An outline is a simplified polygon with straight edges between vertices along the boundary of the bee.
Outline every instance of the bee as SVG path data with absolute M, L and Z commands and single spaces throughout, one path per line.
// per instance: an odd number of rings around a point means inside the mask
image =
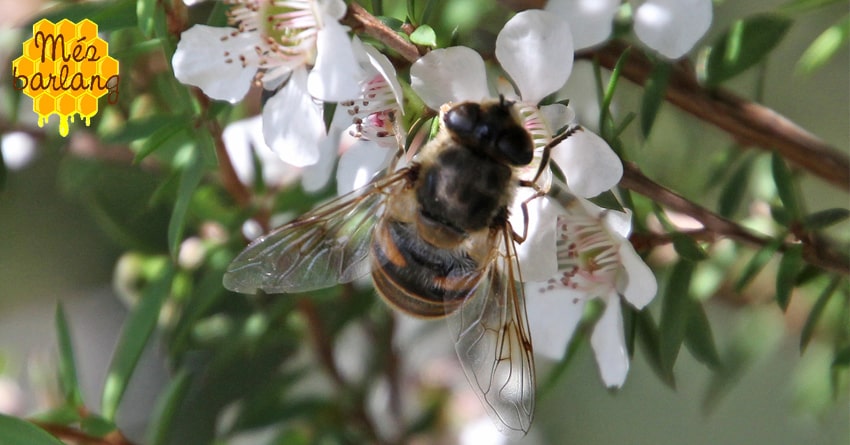
M 242 293 L 287 293 L 313 290 L 355 280 L 370 273 L 377 293 L 391 306 L 403 312 L 422 318 L 448 317 L 459 359 L 466 375 L 489 415 L 503 432 L 526 434 L 533 418 L 535 399 L 535 372 L 519 265 L 514 242 L 523 239 L 510 227 L 508 209 L 519 186 L 531 184 L 518 178 L 518 169 L 531 163 L 535 149 L 511 101 L 503 99 L 483 102 L 465 102 L 442 108 L 439 133 L 425 145 L 408 166 L 374 179 L 364 187 L 328 203 L 252 242 L 229 266 L 224 276 L 224 287 Z M 548 162 L 548 149 L 556 144 L 555 140 L 546 147 L 538 176 Z

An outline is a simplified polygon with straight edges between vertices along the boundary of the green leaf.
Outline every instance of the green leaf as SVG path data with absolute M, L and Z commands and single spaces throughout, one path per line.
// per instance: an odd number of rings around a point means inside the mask
M 138 25 L 144 36 L 149 38 L 154 35 L 156 11 L 158 2 L 157 0 L 138 0 L 136 6 L 136 10 Z
M 610 110 L 610 106 L 617 88 L 622 69 L 629 57 L 631 48 L 627 48 L 621 55 L 614 67 L 611 73 L 608 84 L 605 90 L 600 108 L 599 126 L 602 138 L 606 138 L 612 134 L 611 123 L 608 121 L 611 115 Z
M 703 67 L 700 76 L 708 87 L 719 86 L 723 82 L 736 76 L 764 60 L 768 55 L 780 42 L 792 24 L 792 20 L 784 16 L 776 14 L 762 14 L 739 20 L 734 23 L 729 30 L 722 34 L 708 50 L 707 54 L 701 54 L 699 65 Z
M 117 410 L 129 381 L 154 329 L 157 324 L 161 307 L 168 296 L 174 271 L 168 266 L 145 290 L 140 301 L 126 320 L 119 337 L 117 345 L 109 367 L 103 390 L 101 409 L 103 415 L 107 420 L 114 421 Z
M 752 158 L 748 158 L 743 161 L 733 173 L 729 180 L 725 184 L 721 192 L 718 203 L 718 213 L 722 216 L 729 218 L 738 210 L 747 192 L 750 174 L 753 164 Z
M 640 346 L 646 355 L 648 362 L 653 370 L 660 379 L 664 383 L 672 389 L 676 389 L 675 377 L 674 373 L 664 363 L 660 349 L 660 337 L 659 330 L 654 321 L 649 311 L 638 311 L 635 317 L 636 327 Z M 628 306 L 629 310 L 634 310 Z
M 181 119 L 172 119 L 165 122 L 157 129 L 142 143 L 141 147 L 136 154 L 134 158 L 134 163 L 139 163 L 149 155 L 159 149 L 165 146 L 167 142 L 174 138 L 179 134 L 185 134 L 186 126 L 186 122 Z
M 779 236 L 756 252 L 744 268 L 744 269 L 735 285 L 735 290 L 740 293 L 762 269 L 775 254 L 783 243 L 784 236 Z
M 48 433 L 32 424 L 21 419 L 7 416 L 0 414 L 0 445 L 64 445 L 63 443 Z
M 674 248 L 680 257 L 684 259 L 696 262 L 704 260 L 708 258 L 708 256 L 704 249 L 691 237 L 679 232 L 674 232 L 671 235 Z
M 801 215 L 800 210 L 791 172 L 784 160 L 777 152 L 772 153 L 772 170 L 773 178 L 777 188 L 777 192 L 785 210 L 789 213 L 792 220 L 797 220 Z
M 794 244 L 787 248 L 780 261 L 776 276 L 776 300 L 780 307 L 785 311 L 789 304 L 791 293 L 795 285 L 799 273 L 803 266 L 802 256 L 803 246 L 800 244 Z
M 663 295 L 661 318 L 659 324 L 659 350 L 661 358 L 661 364 L 665 367 L 665 371 L 672 374 L 674 365 L 686 333 L 687 324 L 690 317 L 690 308 L 694 303 L 689 294 L 689 288 L 694 269 L 694 263 L 686 260 L 680 260 L 673 268 Z
M 136 10 L 135 0 L 120 0 L 113 2 L 66 3 L 50 9 L 40 16 L 29 25 L 30 30 L 34 23 L 43 17 L 55 23 L 63 19 L 67 19 L 73 22 L 79 22 L 86 18 L 97 24 L 99 32 L 111 31 L 136 26 Z
M 692 302 L 690 312 L 690 316 L 687 323 L 684 342 L 691 354 L 699 361 L 714 369 L 719 369 L 722 365 L 719 354 L 716 347 L 711 327 L 704 309 L 703 305 Z
M 831 366 L 835 368 L 838 367 L 850 367 L 850 346 L 847 346 L 842 349 L 837 351 L 832 362 Z
M 181 174 L 177 197 L 169 224 L 168 229 L 168 240 L 169 250 L 174 258 L 176 258 L 183 235 L 187 215 L 191 199 L 203 176 L 205 167 L 199 153 L 200 149 L 192 147 L 191 152 L 190 159 Z
M 122 125 L 117 131 L 108 133 L 102 136 L 103 142 L 111 144 L 128 144 L 134 141 L 147 138 L 153 138 L 154 134 L 159 132 L 165 128 L 170 128 L 169 132 L 173 132 L 181 126 L 189 127 L 189 118 L 184 115 L 179 115 L 161 114 L 157 113 L 150 116 L 131 119 Z M 145 156 L 137 154 L 137 162 Z M 148 149 L 149 153 L 154 149 Z
M 653 70 L 649 77 L 645 86 L 641 104 L 640 121 L 640 125 L 643 137 L 647 138 L 650 133 L 658 112 L 663 103 L 671 69 L 671 64 L 667 62 L 657 62 L 654 66 Z
M 833 208 L 820 211 L 807 215 L 803 220 L 803 226 L 810 230 L 819 230 L 836 224 L 850 218 L 850 210 L 842 208 Z
M 830 298 L 835 292 L 842 278 L 836 276 L 832 280 L 829 285 L 825 288 L 816 301 L 812 308 L 802 329 L 801 334 L 800 347 L 801 353 L 804 352 L 813 335 L 816 325 L 826 306 Z
M 437 45 L 436 38 L 436 34 L 434 30 L 429 25 L 423 24 L 416 28 L 409 36 L 412 43 L 423 46 L 434 47 Z
M 61 302 L 57 304 L 55 315 L 55 322 L 57 333 L 60 353 L 59 370 L 60 384 L 65 396 L 65 402 L 74 407 L 79 407 L 83 406 L 83 401 L 77 377 L 75 361 L 72 343 L 67 321 L 65 315 Z
M 161 445 L 167 443 L 168 434 L 179 407 L 186 395 L 189 388 L 191 374 L 182 368 L 169 383 L 158 400 L 153 412 L 147 432 L 147 443 L 154 445 Z
M 59 407 L 48 410 L 49 411 L 40 412 L 30 417 L 34 421 L 56 424 L 63 425 L 68 425 L 79 422 L 81 418 L 78 407 L 68 405 L 64 405 Z
M 845 46 L 850 38 L 850 16 L 846 15 L 843 19 L 820 34 L 804 52 L 797 64 L 797 70 L 802 73 L 806 74 L 810 74 L 823 66 L 837 54 L 841 48 Z
M 89 415 L 82 419 L 80 426 L 82 431 L 94 437 L 104 437 L 117 429 L 116 425 L 112 422 L 97 415 Z

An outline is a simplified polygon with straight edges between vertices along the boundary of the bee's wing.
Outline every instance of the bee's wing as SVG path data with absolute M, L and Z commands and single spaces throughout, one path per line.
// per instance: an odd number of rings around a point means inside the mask
M 524 295 L 519 273 L 519 266 L 510 227 L 507 223 L 499 235 L 498 248 L 474 291 L 456 313 L 449 317 L 459 358 L 468 379 L 491 417 L 504 433 L 521 435 L 527 433 L 533 417 L 535 401 L 535 375 L 531 339 L 529 334 Z
M 401 169 L 360 189 L 336 199 L 305 214 L 301 217 L 255 240 L 231 262 L 224 276 L 223 283 L 226 288 L 241 293 L 255 293 L 258 289 L 268 293 L 287 293 L 314 290 L 353 280 L 363 276 L 369 271 L 369 254 L 372 231 L 383 211 L 387 196 L 391 194 L 398 188 L 407 185 L 408 169 Z

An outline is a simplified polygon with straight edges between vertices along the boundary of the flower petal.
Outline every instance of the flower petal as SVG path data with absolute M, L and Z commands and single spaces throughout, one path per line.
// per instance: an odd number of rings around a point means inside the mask
M 544 105 L 540 107 L 540 111 L 550 130 L 553 133 L 565 127 L 575 119 L 575 113 L 568 106 L 561 104 L 553 104 L 551 105 Z
M 655 296 L 657 292 L 657 279 L 652 271 L 636 252 L 631 244 L 626 240 L 621 245 L 619 250 L 620 260 L 625 273 L 624 282 L 622 286 L 618 285 L 627 301 L 637 309 L 641 309 L 649 303 Z
M 310 73 L 308 80 L 308 90 L 313 97 L 323 101 L 337 102 L 356 98 L 360 91 L 359 82 L 363 77 L 363 73 L 357 62 L 349 36 L 342 25 L 332 18 L 325 16 L 325 26 L 318 31 L 316 44 L 317 50 L 316 62 Z
M 620 6 L 621 0 L 549 0 L 545 6 L 545 10 L 557 15 L 569 23 L 576 50 L 584 49 L 604 42 L 612 33 L 614 19 Z
M 372 141 L 358 140 L 341 155 L 337 172 L 337 179 L 338 195 L 343 195 L 362 187 L 371 181 L 375 174 L 388 165 L 393 155 L 392 151 L 381 147 L 376 143 Z
M 302 171 L 301 184 L 305 191 L 309 193 L 314 193 L 323 189 L 329 182 L 333 175 L 334 168 L 336 165 L 338 157 L 338 149 L 340 141 L 341 129 L 332 127 L 329 131 L 328 135 L 319 143 L 319 156 L 318 161 L 314 164 L 304 167 Z
M 712 21 L 712 0 L 647 0 L 636 9 L 634 17 L 634 32 L 641 41 L 664 56 L 671 59 L 677 59 L 685 55 L 707 31 Z
M 257 57 L 254 48 L 261 40 L 256 33 L 240 32 L 234 28 L 211 27 L 204 25 L 195 25 L 182 33 L 172 60 L 175 77 L 182 83 L 198 87 L 210 98 L 227 101 L 234 103 L 243 98 L 248 91 L 257 70 Z
M 576 133 L 564 141 L 552 150 L 552 158 L 565 174 L 568 187 L 574 193 L 583 197 L 593 197 L 617 184 L 622 176 L 623 168 L 621 161 L 605 141 L 594 133 L 586 129 Z
M 530 331 L 534 347 L 534 352 L 554 360 L 559 360 L 563 358 L 566 348 L 574 333 L 575 329 L 582 317 L 586 300 L 575 290 L 559 287 L 541 292 L 541 287 L 546 287 L 546 282 L 541 283 L 526 283 L 526 307 Z
M 410 71 L 412 88 L 431 109 L 438 110 L 444 104 L 449 102 L 474 101 L 479 101 L 490 97 L 484 63 L 479 54 L 469 47 L 454 47 L 434 50 L 417 60 L 411 67 Z
M 387 80 L 398 104 L 402 112 L 404 112 L 403 106 L 403 91 L 401 85 L 398 80 L 396 71 L 392 64 L 387 57 L 371 45 L 363 44 L 363 48 L 368 56 L 370 63 L 374 68 L 383 78 Z
M 497 37 L 495 54 L 501 65 L 515 83 L 524 101 L 537 103 L 546 96 L 558 90 L 566 83 L 571 71 L 574 57 L 572 36 L 567 22 L 553 14 L 539 10 L 527 10 L 517 14 L 507 22 Z
M 302 69 L 295 69 L 288 83 L 277 93 L 269 99 L 263 108 L 263 133 L 267 144 L 283 159 L 289 164 L 300 167 L 317 163 L 319 156 L 318 144 L 325 135 L 325 130 L 320 108 L 306 91 L 306 72 Z
M 517 250 L 523 282 L 539 282 L 547 280 L 558 273 L 556 242 L 556 223 L 558 214 L 563 211 L 559 205 L 548 197 L 544 196 L 533 200 L 527 204 L 528 218 L 528 228 L 525 241 L 517 244 Z M 511 210 L 510 220 L 513 230 L 522 235 L 525 227 L 521 204 L 529 194 L 518 193 L 514 200 Z
M 629 361 L 626 348 L 620 302 L 619 297 L 612 295 L 608 300 L 605 310 L 595 326 L 591 338 L 591 342 L 603 382 L 609 387 L 621 387 L 625 380 L 629 367 Z

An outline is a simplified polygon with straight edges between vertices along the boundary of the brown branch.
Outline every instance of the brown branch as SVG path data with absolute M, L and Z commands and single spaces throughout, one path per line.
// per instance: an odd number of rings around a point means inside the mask
M 700 222 L 707 230 L 717 234 L 751 246 L 762 247 L 770 243 L 772 239 L 766 236 L 752 232 L 732 221 L 720 216 L 646 177 L 636 166 L 626 163 L 624 167 L 624 173 L 619 185 L 649 197 L 660 204 L 672 210 L 689 215 Z M 803 243 L 804 247 L 803 252 L 804 259 L 811 264 L 829 271 L 846 275 L 850 275 L 850 263 L 847 256 L 843 255 L 831 247 L 819 243 L 815 245 L 807 243 L 804 238 Z M 785 250 L 791 245 L 786 243 L 779 250 Z
M 406 40 L 393 30 L 385 25 L 362 7 L 356 3 L 353 2 L 349 4 L 346 16 L 340 21 L 344 24 L 351 27 L 356 32 L 362 32 L 376 39 L 395 51 L 403 58 L 411 63 L 415 62 L 420 56 L 418 48 L 413 44 Z
M 731 135 L 740 142 L 776 152 L 798 166 L 845 190 L 850 186 L 850 158 L 844 153 L 831 146 L 776 112 L 762 105 L 741 98 L 722 88 L 711 90 L 701 87 L 691 69 L 686 69 L 681 63 L 673 66 L 666 92 L 666 100 L 703 121 L 711 123 Z M 641 86 L 648 80 L 653 68 L 653 62 L 645 55 L 633 47 L 620 75 Z M 577 58 L 595 58 L 604 67 L 612 69 L 628 46 L 622 41 L 612 41 L 605 46 L 577 54 Z
M 102 437 L 95 437 L 72 427 L 30 420 L 30 422 L 36 426 L 46 431 L 60 440 L 92 445 L 135 445 L 129 440 L 119 431 L 115 430 Z

